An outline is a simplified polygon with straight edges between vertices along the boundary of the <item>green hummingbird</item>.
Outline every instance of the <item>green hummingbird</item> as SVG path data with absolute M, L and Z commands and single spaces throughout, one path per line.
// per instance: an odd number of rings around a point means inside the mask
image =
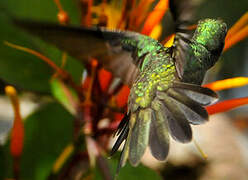
M 204 123 L 208 120 L 208 114 L 204 107 L 216 101 L 218 97 L 216 93 L 207 88 L 201 87 L 201 84 L 208 69 L 212 67 L 216 62 L 221 54 L 224 44 L 225 37 L 227 30 L 226 24 L 222 20 L 208 19 L 199 21 L 193 34 L 191 34 L 187 28 L 187 23 L 191 17 L 188 13 L 188 5 L 184 6 L 184 1 L 175 0 L 170 2 L 170 8 L 172 16 L 175 22 L 175 39 L 172 47 L 166 47 L 158 41 L 149 37 L 136 32 L 107 29 L 103 27 L 94 27 L 90 28 L 82 27 L 65 26 L 47 23 L 14 19 L 14 24 L 52 44 L 76 58 L 86 64 L 92 59 L 88 57 L 94 57 L 98 59 L 99 63 L 131 88 L 128 103 L 128 107 L 127 112 L 120 124 L 117 131 L 118 138 L 112 149 L 111 154 L 115 153 L 121 144 L 125 141 L 120 160 L 119 168 L 125 165 L 128 159 L 132 166 L 137 166 L 148 145 L 154 157 L 159 160 L 165 160 L 168 156 L 170 136 L 175 140 L 184 143 L 190 142 L 192 138 L 192 132 L 190 124 L 196 125 Z

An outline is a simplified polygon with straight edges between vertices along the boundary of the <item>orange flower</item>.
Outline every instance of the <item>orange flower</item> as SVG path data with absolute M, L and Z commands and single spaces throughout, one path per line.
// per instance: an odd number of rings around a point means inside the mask
M 11 133 L 11 137 L 10 150 L 13 157 L 17 158 L 21 156 L 23 148 L 24 134 L 24 127 L 20 113 L 19 101 L 17 95 L 17 93 L 14 87 L 10 86 L 6 86 L 5 88 L 5 92 L 9 97 L 11 101 L 13 108 L 15 116 L 14 119 L 14 123 L 13 128 Z

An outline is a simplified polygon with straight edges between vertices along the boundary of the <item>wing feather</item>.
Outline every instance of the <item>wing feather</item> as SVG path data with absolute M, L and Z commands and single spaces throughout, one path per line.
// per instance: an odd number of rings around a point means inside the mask
M 81 61 L 83 63 L 89 63 L 93 59 L 89 57 L 95 57 L 105 68 L 111 72 L 116 76 L 122 79 L 122 82 L 130 86 L 132 85 L 133 81 L 138 74 L 139 70 L 135 64 L 140 62 L 135 62 L 132 56 L 134 51 L 133 47 L 129 47 L 128 45 L 122 45 L 122 39 L 124 38 L 135 41 L 141 35 L 137 33 L 117 30 L 109 30 L 105 28 L 95 27 L 90 28 L 82 27 L 66 26 L 49 23 L 46 23 L 31 21 L 14 19 L 13 21 L 15 25 L 40 38 L 54 45 L 58 48 L 66 52 L 70 55 Z M 131 77 L 130 72 L 135 72 Z

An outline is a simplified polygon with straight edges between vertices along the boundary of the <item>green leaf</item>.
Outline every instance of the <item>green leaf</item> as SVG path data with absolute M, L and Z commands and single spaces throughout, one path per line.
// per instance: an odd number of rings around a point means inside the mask
M 43 180 L 47 178 L 51 171 L 53 165 L 55 161 L 60 154 L 67 145 L 72 142 L 73 128 L 73 123 L 74 117 L 69 114 L 62 106 L 56 103 L 51 103 L 46 105 L 28 117 L 25 121 L 25 137 L 23 154 L 21 160 L 21 168 L 20 175 L 22 179 L 29 180 Z
M 52 71 L 50 67 L 40 60 L 32 55 L 17 50 L 6 46 L 3 42 L 7 41 L 28 47 L 33 47 L 33 43 L 20 32 L 10 27 L 14 26 L 9 25 L 6 20 L 4 22 L 4 18 L 0 16 L 0 24 L 5 24 L 0 29 L 0 78 L 7 82 L 16 86 L 23 89 L 34 91 L 38 91 L 44 93 L 49 91 L 49 80 L 52 74 Z
M 78 101 L 76 94 L 73 90 L 69 88 L 59 80 L 55 79 L 54 78 L 51 82 L 51 90 L 53 95 L 68 111 L 69 112 L 73 115 L 77 114 L 76 113 L 75 105 L 79 102 Z
M 48 0 L 41 0 L 37 1 L 31 0 L 24 0 L 20 1 L 12 0 L 1 0 L 0 4 L 3 8 L 7 9 L 10 13 L 19 17 L 25 18 L 38 19 L 36 20 L 50 21 L 57 22 L 57 18 L 58 8 L 55 3 L 54 1 Z M 79 8 L 77 2 L 65 0 L 60 0 L 61 4 L 63 8 L 68 14 L 70 18 L 70 21 L 74 24 L 78 24 L 79 22 L 80 12 L 78 8 Z
M 151 169 L 145 166 L 140 164 L 138 167 L 132 167 L 128 162 L 127 165 L 121 169 L 118 177 L 119 180 L 134 179 L 151 180 L 160 180 L 162 179 L 158 173 Z M 116 165 L 115 167 L 117 167 Z
M 162 180 L 162 178 L 158 173 L 151 169 L 141 164 L 140 165 L 136 167 L 132 167 L 128 162 L 123 168 L 121 168 L 119 173 L 117 177 L 117 180 L 135 180 L 139 179 L 146 180 Z M 118 160 L 116 159 L 108 159 L 110 160 L 106 160 L 111 170 L 112 175 L 114 176 L 118 165 Z M 100 172 L 99 167 L 97 167 L 95 171 L 95 179 L 98 180 L 103 179 L 101 171 Z
M 6 143 L 6 144 L 2 146 L 1 144 L 0 147 L 0 169 L 1 171 L 0 176 L 0 180 L 3 180 L 7 178 L 7 177 L 9 178 L 13 176 L 12 171 L 13 171 L 12 167 L 13 169 L 12 159 L 9 148 L 9 143 Z
M 1 26 L 0 31 L 0 78 L 7 82 L 25 90 L 35 91 L 43 93 L 50 93 L 50 88 L 49 81 L 54 71 L 45 62 L 34 56 L 6 46 L 2 43 L 5 41 L 33 49 L 47 56 L 59 66 L 61 65 L 61 60 L 62 52 L 38 39 L 24 32 L 10 23 L 8 15 L 4 14 L 4 12 L 0 12 L 0 22 Z M 8 10 L 12 14 L 13 14 L 19 18 L 27 19 L 31 19 L 39 21 L 57 22 L 57 17 L 58 9 L 53 1 L 49 0 L 38 1 L 28 0 L 17 1 L 15 0 L 1 0 L 0 5 L 0 9 L 3 8 Z M 81 79 L 81 75 L 84 68 L 82 64 L 68 56 L 65 68 L 71 75 L 76 82 L 79 83 Z M 68 13 L 72 23 L 79 24 L 79 11 L 75 2 L 63 0 L 61 2 L 64 8 Z

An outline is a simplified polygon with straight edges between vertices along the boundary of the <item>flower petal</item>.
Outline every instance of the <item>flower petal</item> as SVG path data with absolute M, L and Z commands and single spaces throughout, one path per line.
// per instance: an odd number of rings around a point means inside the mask
M 213 91 L 217 91 L 233 88 L 244 86 L 248 84 L 248 77 L 235 77 L 237 78 L 233 78 L 222 80 L 217 81 L 207 84 L 203 85 L 203 87 L 206 87 L 212 89 Z
M 239 107 L 239 106 L 248 104 L 248 97 L 242 97 L 244 98 L 239 98 L 223 101 L 206 107 L 206 109 L 209 115 L 218 113 L 228 111 L 237 107 Z

